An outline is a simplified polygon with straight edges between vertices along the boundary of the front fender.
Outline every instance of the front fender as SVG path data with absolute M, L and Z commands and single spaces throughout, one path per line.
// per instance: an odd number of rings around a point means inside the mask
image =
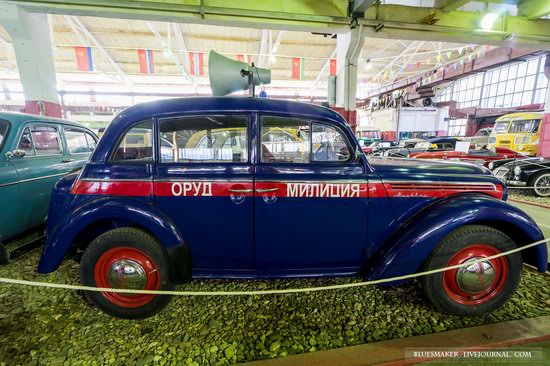
M 495 227 L 514 239 L 519 246 L 544 239 L 542 232 L 531 218 L 521 210 L 506 203 L 488 196 L 476 195 L 463 195 L 452 197 L 436 203 L 407 221 L 399 231 L 388 240 L 367 267 L 366 276 L 369 280 L 388 278 L 409 274 L 417 272 L 436 246 L 447 235 L 461 226 L 472 224 L 479 224 Z M 547 270 L 547 247 L 545 243 L 523 251 L 524 260 L 528 263 L 536 266 L 538 270 L 543 272 Z M 393 281 L 391 285 L 399 283 L 404 281 Z
M 159 210 L 130 197 L 99 197 L 91 200 L 68 211 L 62 218 L 58 220 L 55 226 L 48 229 L 47 237 L 38 268 L 38 273 L 49 273 L 55 271 L 59 266 L 79 234 L 90 225 L 101 220 L 123 220 L 131 222 L 148 230 L 158 239 L 165 248 L 170 249 L 177 246 L 184 246 L 184 241 L 176 227 L 171 220 Z

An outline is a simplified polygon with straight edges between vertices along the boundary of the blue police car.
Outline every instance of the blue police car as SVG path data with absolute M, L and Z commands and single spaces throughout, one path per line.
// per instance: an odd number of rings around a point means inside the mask
M 382 279 L 477 260 L 542 239 L 544 235 L 528 215 L 504 202 L 508 189 L 485 168 L 467 164 L 391 159 L 367 159 L 343 118 L 333 110 L 309 104 L 261 98 L 214 97 L 167 100 L 133 106 L 120 113 L 109 125 L 88 163 L 78 175 L 68 176 L 57 183 L 51 199 L 46 242 L 38 268 L 39 273 L 54 272 L 70 251 L 81 250 L 81 281 L 84 285 L 116 288 L 169 290 L 193 278 L 275 278 L 361 275 L 364 279 Z M 547 246 L 541 245 L 515 254 L 424 277 L 419 281 L 428 299 L 442 311 L 462 315 L 480 314 L 498 308 L 513 294 L 520 279 L 523 261 L 536 266 L 539 271 L 547 271 Z M 111 315 L 128 318 L 142 318 L 158 312 L 169 302 L 170 296 L 88 292 L 89 300 Z

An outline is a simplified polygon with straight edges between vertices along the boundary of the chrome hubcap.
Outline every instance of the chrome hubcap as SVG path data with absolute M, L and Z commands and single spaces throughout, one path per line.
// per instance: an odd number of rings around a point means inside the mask
M 464 292 L 471 293 L 477 293 L 489 288 L 494 279 L 496 274 L 492 264 L 488 261 L 484 261 L 477 263 L 468 265 L 457 270 L 456 281 L 458 285 Z M 466 263 L 481 259 L 480 257 L 473 257 L 463 263 Z
M 145 287 L 147 280 L 147 275 L 145 269 L 136 261 L 129 259 L 123 259 L 112 263 L 107 275 L 110 285 L 114 288 L 137 289 L 142 289 Z
M 539 177 L 535 183 L 535 190 L 542 196 L 550 195 L 550 175 L 544 175 L 540 177 Z

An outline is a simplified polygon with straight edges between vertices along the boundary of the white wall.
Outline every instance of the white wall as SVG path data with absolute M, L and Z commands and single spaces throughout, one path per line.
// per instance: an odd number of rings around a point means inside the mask
M 389 109 L 384 109 L 372 111 L 368 116 L 369 118 L 370 125 L 380 128 L 380 130 L 385 131 L 396 131 L 396 111 L 393 107 Z

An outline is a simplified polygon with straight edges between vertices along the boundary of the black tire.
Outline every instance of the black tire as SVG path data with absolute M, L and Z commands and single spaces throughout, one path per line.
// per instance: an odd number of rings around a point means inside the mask
M 435 307 L 444 312 L 461 316 L 478 315 L 493 311 L 503 305 L 514 293 L 519 283 L 523 267 L 521 254 L 518 252 L 488 261 L 491 266 L 482 270 L 481 263 L 472 266 L 472 271 L 462 274 L 458 272 L 462 268 L 420 277 L 420 284 L 426 296 Z M 487 226 L 477 225 L 467 225 L 452 232 L 439 243 L 423 266 L 422 271 L 442 268 L 450 265 L 463 263 L 470 259 L 493 255 L 517 248 L 516 244 L 506 235 L 500 231 Z M 491 279 L 491 268 L 495 276 Z M 473 287 L 485 288 L 479 291 Z
M 172 290 L 176 287 L 170 280 L 170 267 L 168 257 L 158 241 L 148 233 L 139 229 L 126 227 L 111 230 L 97 237 L 84 251 L 80 265 L 81 283 L 87 286 L 144 289 Z M 136 319 L 149 317 L 159 312 L 170 302 L 172 296 L 164 295 L 130 295 L 104 292 L 86 291 L 86 295 L 91 302 L 110 315 L 121 318 Z M 129 268 L 131 273 L 138 273 L 137 277 L 127 276 L 122 276 L 115 271 L 108 271 L 124 262 L 122 269 Z M 112 283 L 112 281 L 130 282 L 129 286 Z M 119 276 L 112 280 L 108 277 L 108 273 Z M 136 278 L 139 280 L 132 286 L 131 280 Z
M 535 174 L 529 179 L 528 184 L 529 187 L 536 187 L 531 191 L 535 196 L 542 197 L 550 197 L 550 186 L 546 186 L 550 181 L 550 171 L 544 171 Z

